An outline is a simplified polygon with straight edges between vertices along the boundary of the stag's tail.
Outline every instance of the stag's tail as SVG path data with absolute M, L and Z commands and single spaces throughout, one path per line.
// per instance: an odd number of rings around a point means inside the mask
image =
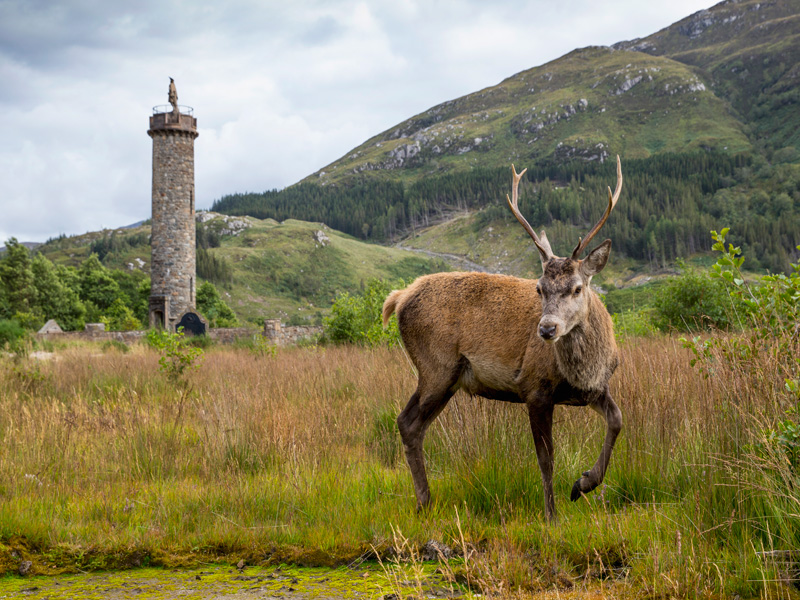
M 386 328 L 390 317 L 395 311 L 398 302 L 403 294 L 404 290 L 394 290 L 389 295 L 384 302 L 382 311 L 383 327 Z

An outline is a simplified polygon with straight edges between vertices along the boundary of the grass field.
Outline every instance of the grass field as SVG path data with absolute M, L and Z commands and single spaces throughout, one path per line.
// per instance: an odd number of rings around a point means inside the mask
M 604 486 L 574 504 L 567 501 L 573 480 L 597 457 L 604 432 L 603 422 L 589 409 L 557 408 L 555 417 L 557 526 L 544 523 L 540 478 L 524 407 L 457 395 L 431 429 L 425 443 L 434 505 L 419 516 L 394 420 L 417 382 L 402 349 L 331 347 L 282 349 L 272 356 L 232 347 L 207 349 L 186 400 L 158 369 L 158 352 L 138 345 L 128 352 L 88 345 L 58 349 L 50 360 L 0 358 L 0 572 L 16 573 L 21 560 L 32 560 L 32 573 L 156 566 L 184 566 L 209 561 L 246 559 L 249 564 L 281 563 L 335 565 L 374 555 L 391 556 L 399 538 L 418 549 L 431 540 L 447 545 L 462 557 L 453 566 L 484 593 L 573 592 L 587 586 L 650 597 L 800 597 L 797 586 L 800 539 L 800 498 L 797 475 L 779 435 L 792 401 L 784 388 L 779 360 L 763 357 L 735 369 L 720 356 L 705 373 L 689 366 L 690 355 L 674 337 L 625 341 L 622 365 L 612 380 L 612 392 L 624 414 L 624 426 Z

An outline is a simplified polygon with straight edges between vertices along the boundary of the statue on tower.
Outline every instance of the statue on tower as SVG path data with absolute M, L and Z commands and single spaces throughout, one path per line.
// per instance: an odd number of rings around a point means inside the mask
M 178 102 L 178 97 L 174 79 L 170 77 L 169 91 L 168 96 L 168 102 L 172 105 L 173 109 L 173 115 L 179 115 Z

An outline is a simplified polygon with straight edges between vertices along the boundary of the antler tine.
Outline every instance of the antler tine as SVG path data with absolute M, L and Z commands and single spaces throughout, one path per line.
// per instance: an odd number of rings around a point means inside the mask
M 619 155 L 617 155 L 617 184 L 613 196 L 609 186 L 608 191 L 609 200 L 608 205 L 604 214 L 594 227 L 588 233 L 585 238 L 579 238 L 578 244 L 573 251 L 572 256 L 572 260 L 577 260 L 592 239 L 602 227 L 605 223 L 616 204 L 619 198 L 621 192 L 623 179 L 621 169 L 621 164 Z
M 513 164 L 512 165 L 513 180 L 512 187 L 512 197 L 507 196 L 507 201 L 512 212 L 518 221 L 533 240 L 544 260 L 548 260 L 552 256 L 552 252 L 541 243 L 540 239 L 531 226 L 520 212 L 518 206 L 518 190 L 519 184 L 527 168 L 523 169 L 520 173 L 517 173 Z

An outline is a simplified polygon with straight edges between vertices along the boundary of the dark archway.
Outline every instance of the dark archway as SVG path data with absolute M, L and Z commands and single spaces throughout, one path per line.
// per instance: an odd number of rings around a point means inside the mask
M 200 316 L 192 312 L 186 312 L 176 325 L 176 331 L 182 327 L 184 334 L 193 336 L 206 334 L 206 325 Z

